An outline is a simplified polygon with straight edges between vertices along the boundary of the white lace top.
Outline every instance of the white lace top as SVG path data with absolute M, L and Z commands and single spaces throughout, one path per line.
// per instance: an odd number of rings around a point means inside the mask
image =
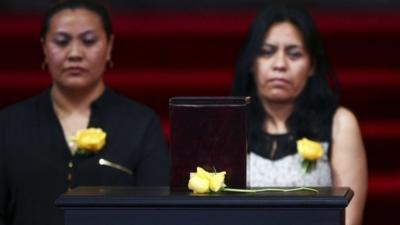
M 284 186 L 288 187 L 295 186 L 307 186 L 311 187 L 316 186 L 332 186 L 332 180 L 331 169 L 327 153 L 328 151 L 328 143 L 323 143 L 325 154 L 317 161 L 316 165 L 309 173 L 305 173 L 301 166 L 302 158 L 297 154 L 292 154 L 276 160 L 271 160 L 263 157 L 251 151 L 248 155 L 247 164 L 247 187 L 253 187 Z

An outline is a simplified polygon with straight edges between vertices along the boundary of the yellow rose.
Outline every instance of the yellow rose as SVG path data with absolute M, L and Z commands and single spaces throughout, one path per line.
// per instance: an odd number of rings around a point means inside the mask
M 101 150 L 105 144 L 106 134 L 102 129 L 98 128 L 87 128 L 89 129 L 81 130 L 77 131 L 76 135 L 72 138 L 73 141 L 79 150 L 82 151 L 86 152 L 93 153 L 97 152 Z
M 224 171 L 225 172 L 221 172 L 213 174 L 210 181 L 210 189 L 214 192 L 218 192 L 221 188 L 225 187 L 225 183 L 224 183 L 226 172 Z
M 306 138 L 304 138 L 302 139 L 297 141 L 297 147 L 298 153 L 302 156 L 304 160 L 314 161 L 319 159 L 322 156 L 323 152 L 323 148 L 321 144 L 322 143 L 312 141 Z
M 196 174 L 203 178 L 209 180 L 210 182 L 212 175 L 201 167 L 197 167 L 196 170 L 197 168 Z
M 225 187 L 224 181 L 226 173 L 227 172 L 211 173 L 207 172 L 207 171 L 200 167 L 197 167 L 197 169 L 196 173 L 190 173 L 190 180 L 189 178 L 188 186 L 189 190 L 191 190 L 195 193 L 207 193 L 211 191 L 216 192 L 218 192 L 221 188 Z
M 197 193 L 201 194 L 203 193 L 207 193 L 210 191 L 209 188 L 209 180 L 203 177 L 196 173 L 192 173 L 188 185 L 189 190 L 191 190 L 194 192 L 192 193 Z

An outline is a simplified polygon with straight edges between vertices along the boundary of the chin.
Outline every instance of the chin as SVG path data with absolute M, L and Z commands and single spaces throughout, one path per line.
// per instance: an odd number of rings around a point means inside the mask
M 75 81 L 73 82 L 69 82 L 64 85 L 64 87 L 72 89 L 83 89 L 89 87 L 87 86 L 92 86 L 86 82 L 79 82 Z
M 60 83 L 56 84 L 61 87 L 65 90 L 78 91 L 88 89 L 90 89 L 94 87 L 96 83 L 84 81 L 73 80 L 75 81 L 72 81 Z
M 282 100 L 287 99 L 292 97 L 290 91 L 284 89 L 280 89 L 274 88 L 276 89 L 268 89 L 264 90 L 259 93 L 260 97 L 262 96 L 264 98 L 269 100 L 273 100 L 273 99 L 277 100 L 281 99 Z

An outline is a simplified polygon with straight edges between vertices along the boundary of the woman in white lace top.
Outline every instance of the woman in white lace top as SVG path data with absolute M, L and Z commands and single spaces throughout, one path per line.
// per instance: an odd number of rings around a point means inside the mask
M 338 104 L 337 85 L 334 75 L 326 62 L 320 38 L 311 17 L 303 9 L 292 7 L 270 7 L 261 13 L 254 21 L 251 27 L 245 44 L 236 66 L 233 88 L 233 95 L 244 96 L 251 96 L 252 100 L 250 107 L 250 126 L 248 168 L 248 186 L 349 186 L 356 193 L 346 212 L 346 225 L 360 225 L 367 191 L 367 169 L 365 152 L 357 120 L 352 112 Z M 323 154 L 316 162 L 314 168 L 306 173 L 302 169 L 302 159 L 297 152 L 296 141 L 305 138 L 321 143 L 323 147 Z

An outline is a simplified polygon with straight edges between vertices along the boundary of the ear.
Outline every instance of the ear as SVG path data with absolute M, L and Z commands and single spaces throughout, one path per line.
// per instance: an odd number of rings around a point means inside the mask
M 250 72 L 254 75 L 256 73 L 257 69 L 256 70 L 257 66 L 257 58 L 255 58 L 252 63 L 250 67 Z
M 112 34 L 109 39 L 107 49 L 107 61 L 111 60 L 112 56 L 112 52 L 114 41 L 114 35 Z

